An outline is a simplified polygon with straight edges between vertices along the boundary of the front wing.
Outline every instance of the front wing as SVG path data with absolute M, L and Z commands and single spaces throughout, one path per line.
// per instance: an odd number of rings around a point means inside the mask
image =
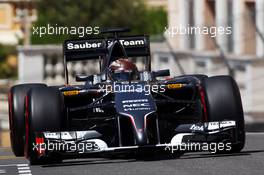
M 94 130 L 82 131 L 56 132 L 44 132 L 35 134 L 35 141 L 32 146 L 32 149 L 40 156 L 48 156 L 54 153 L 59 154 L 63 156 L 86 156 L 93 155 L 97 155 L 103 153 L 110 153 L 123 152 L 136 151 L 142 149 L 155 148 L 173 152 L 176 151 L 183 151 L 187 152 L 192 151 L 210 151 L 208 145 L 215 143 L 230 144 L 235 144 L 236 142 L 235 134 L 236 122 L 234 121 L 222 121 L 218 122 L 212 122 L 189 124 L 183 124 L 178 126 L 175 130 L 175 135 L 171 139 L 170 143 L 159 143 L 154 145 L 132 146 L 109 147 L 106 142 L 99 138 L 103 135 Z M 206 143 L 209 150 L 203 150 L 204 147 L 205 149 Z

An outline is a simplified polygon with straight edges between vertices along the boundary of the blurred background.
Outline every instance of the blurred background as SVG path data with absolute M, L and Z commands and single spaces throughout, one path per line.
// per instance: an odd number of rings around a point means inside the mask
M 61 43 L 66 39 L 79 37 L 75 35 L 45 35 L 41 37 L 33 34 L 33 28 L 50 25 L 56 26 L 79 27 L 95 26 L 104 27 L 130 27 L 133 34 L 149 34 L 151 39 L 152 70 L 170 68 L 172 76 L 199 73 L 206 74 L 210 76 L 228 74 L 233 76 L 238 83 L 241 92 L 247 129 L 257 131 L 263 129 L 264 117 L 264 0 L 106 0 L 56 0 L 0 0 L 0 146 L 9 146 L 8 100 L 7 96 L 9 88 L 16 83 L 43 82 L 49 85 L 63 84 L 64 80 Z M 231 34 L 213 36 L 201 34 L 188 34 L 171 36 L 165 35 L 165 28 L 172 28 L 178 26 L 215 27 L 231 27 Z M 69 63 L 70 80 L 74 79 L 74 74 L 79 73 L 91 74 L 98 71 L 92 62 Z M 138 59 L 136 64 L 143 66 L 142 60 Z

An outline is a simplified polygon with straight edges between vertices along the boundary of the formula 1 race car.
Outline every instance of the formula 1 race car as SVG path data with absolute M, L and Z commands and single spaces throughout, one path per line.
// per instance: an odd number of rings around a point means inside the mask
M 102 31 L 104 37 L 84 39 L 66 40 L 63 46 L 65 74 L 65 86 L 48 86 L 44 84 L 20 84 L 12 87 L 9 94 L 9 111 L 11 143 L 13 152 L 17 156 L 25 156 L 29 159 L 31 164 L 42 164 L 46 162 L 57 162 L 67 158 L 87 157 L 108 154 L 135 152 L 143 150 L 161 150 L 165 152 L 169 150 L 179 150 L 174 147 L 184 145 L 194 143 L 199 145 L 203 144 L 222 143 L 222 147 L 217 147 L 215 153 L 230 153 L 239 152 L 243 149 L 245 142 L 244 117 L 239 89 L 234 79 L 229 76 L 216 76 L 210 77 L 199 74 L 170 77 L 170 70 L 151 71 L 150 47 L 148 35 L 132 36 L 122 36 L 120 32 L 127 32 L 126 29 L 115 28 Z M 71 61 L 83 61 L 92 59 L 99 60 L 100 73 L 93 75 L 76 75 L 76 82 L 83 82 L 83 85 L 69 85 L 67 63 Z M 145 69 L 140 72 L 132 60 L 139 57 L 144 58 L 145 62 Z

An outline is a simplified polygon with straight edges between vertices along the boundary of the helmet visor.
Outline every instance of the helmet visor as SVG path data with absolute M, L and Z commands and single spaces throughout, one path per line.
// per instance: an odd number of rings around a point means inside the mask
M 129 79 L 133 78 L 131 77 L 132 73 L 131 75 L 132 72 L 120 72 L 118 73 L 113 73 L 112 76 L 113 80 L 118 81 L 129 81 Z

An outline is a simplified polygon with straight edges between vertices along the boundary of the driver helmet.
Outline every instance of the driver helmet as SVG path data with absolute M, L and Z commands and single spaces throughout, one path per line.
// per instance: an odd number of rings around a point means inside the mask
M 137 80 L 139 76 L 138 75 L 138 69 L 136 65 L 131 61 L 125 58 L 119 58 L 111 63 L 109 67 L 109 77 L 111 80 L 118 81 L 122 81 Z

